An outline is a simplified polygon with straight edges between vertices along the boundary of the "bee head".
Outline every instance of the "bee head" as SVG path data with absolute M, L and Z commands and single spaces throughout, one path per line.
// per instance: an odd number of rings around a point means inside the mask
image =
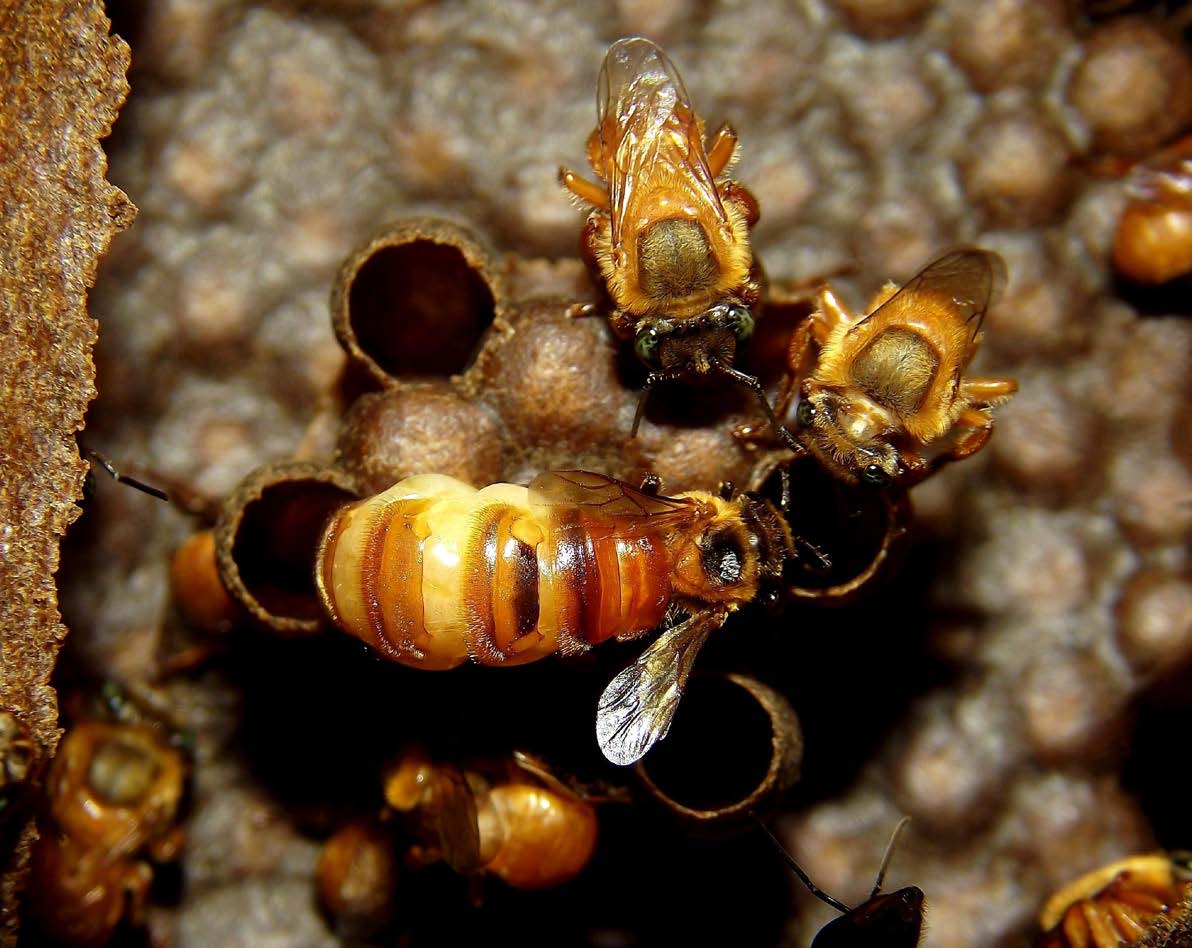
M 832 467 L 845 475 L 848 479 L 878 487 L 897 482 L 905 473 L 905 467 L 895 447 L 884 436 L 890 428 L 885 411 L 865 400 L 861 405 L 852 404 L 835 391 L 805 384 L 795 414 L 795 424 L 803 442 Z
M 731 366 L 735 360 L 737 345 L 753 335 L 754 319 L 748 307 L 736 301 L 723 301 L 711 307 L 697 318 L 682 320 L 651 319 L 643 321 L 635 336 L 634 349 L 639 359 L 650 369 L 678 377 L 703 376 L 715 371 L 721 366 Z

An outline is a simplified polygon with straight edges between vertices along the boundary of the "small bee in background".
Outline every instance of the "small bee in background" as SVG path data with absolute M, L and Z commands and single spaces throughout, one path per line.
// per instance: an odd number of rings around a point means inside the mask
M 388 766 L 384 776 L 385 801 L 397 811 L 411 814 L 425 846 L 420 857 L 428 863 L 442 859 L 460 873 L 482 872 L 497 876 L 512 887 L 541 890 L 563 884 L 578 875 L 589 863 L 597 842 L 597 821 L 594 806 L 573 792 L 533 758 L 520 753 L 492 768 L 460 767 L 432 761 L 419 751 L 411 749 Z
M 567 168 L 560 169 L 560 183 L 592 208 L 581 238 L 581 251 L 612 301 L 611 326 L 620 339 L 633 338 L 635 352 L 649 370 L 632 429 L 636 433 L 650 388 L 664 380 L 701 380 L 717 375 L 735 380 L 754 391 L 776 431 L 781 431 L 758 379 L 734 368 L 737 348 L 754 333 L 753 305 L 760 299 L 761 279 L 751 251 L 749 232 L 760 216 L 756 200 L 740 183 L 721 177 L 737 155 L 737 134 L 727 123 L 721 126 L 706 149 L 704 122 L 695 112 L 677 68 L 661 48 L 644 37 L 620 39 L 609 48 L 598 78 L 597 125 L 587 143 L 587 158 L 603 185 L 589 182 Z
M 154 873 L 149 863 L 176 860 L 185 836 L 176 822 L 189 768 L 187 759 L 162 727 L 131 711 L 122 698 L 108 701 L 117 712 L 110 717 L 80 717 L 66 732 L 46 773 L 44 810 L 38 821 L 40 836 L 33 850 L 28 899 L 32 917 L 41 933 L 62 945 L 104 945 L 121 924 L 140 925 Z
M 477 490 L 449 476 L 424 475 L 407 478 L 377 496 L 340 508 L 327 524 L 316 554 L 316 589 L 326 614 L 340 629 L 359 638 L 391 660 L 422 669 L 452 669 L 471 658 L 481 664 L 511 666 L 535 661 L 555 652 L 574 654 L 611 638 L 628 639 L 668 626 L 635 663 L 616 675 L 598 702 L 597 739 L 608 760 L 627 766 L 666 735 L 697 653 L 707 638 L 743 605 L 779 594 L 785 568 L 796 561 L 796 544 L 779 507 L 759 495 L 692 491 L 668 498 L 589 471 L 560 471 L 541 474 L 527 487 L 499 483 Z
M 1036 948 L 1113 948 L 1144 943 L 1159 948 L 1178 948 L 1192 944 L 1192 853 L 1157 854 L 1127 857 L 1090 872 L 1067 885 L 1048 900 L 1040 914 L 1041 934 L 1035 942 Z
M 1005 265 L 995 253 L 965 247 L 948 253 L 929 263 L 901 288 L 888 283 L 876 296 L 867 315 L 851 314 L 826 285 L 817 293 L 817 308 L 793 334 L 787 358 L 791 375 L 777 414 L 783 418 L 797 390 L 796 440 L 836 475 L 850 483 L 914 485 L 948 462 L 966 458 L 981 449 L 992 434 L 993 418 L 988 409 L 1015 394 L 1018 384 L 1011 379 L 964 377 L 981 339 L 980 327 Z M 953 441 L 929 460 L 922 452 L 951 434 Z
M 812 894 L 841 913 L 841 917 L 834 919 L 821 928 L 812 941 L 810 948 L 915 948 L 919 943 L 924 921 L 924 893 L 916 886 L 905 887 L 889 894 L 880 892 L 896 844 L 910 818 L 905 816 L 897 825 L 888 844 L 869 898 L 852 909 L 817 887 L 772 832 L 758 819 L 758 824 L 774 844 L 790 868 Z
M 1192 272 L 1192 137 L 1186 137 L 1148 160 L 1137 165 L 1129 172 L 1125 186 L 1128 201 L 1120 216 L 1115 233 L 1112 255 L 1115 268 L 1122 277 L 1141 284 L 1162 284 Z

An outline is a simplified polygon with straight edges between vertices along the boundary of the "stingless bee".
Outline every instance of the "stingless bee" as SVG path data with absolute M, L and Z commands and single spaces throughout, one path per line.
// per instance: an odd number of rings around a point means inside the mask
M 496 876 L 515 888 L 539 889 L 557 886 L 577 876 L 589 862 L 596 846 L 598 830 L 594 805 L 572 791 L 530 756 L 518 753 L 494 766 L 462 768 L 432 760 L 418 750 L 408 750 L 388 766 L 384 775 L 384 797 L 391 808 L 414 816 L 430 846 L 428 857 L 440 857 L 460 873 L 484 872 Z
M 65 734 L 46 774 L 46 814 L 39 821 L 40 836 L 33 850 L 29 896 L 33 916 L 42 933 L 61 944 L 82 945 L 106 944 L 119 924 L 139 924 L 154 875 L 147 858 L 158 863 L 176 858 L 183 841 L 182 829 L 175 824 L 189 767 L 185 758 L 160 729 L 147 721 L 87 719 L 76 722 Z
M 915 948 L 919 942 L 924 922 L 924 893 L 916 886 L 910 886 L 888 893 L 880 892 L 896 843 L 910 819 L 904 816 L 896 827 L 887 846 L 870 896 L 863 902 L 851 908 L 820 889 L 799 865 L 769 828 L 758 819 L 758 824 L 774 844 L 789 867 L 813 895 L 840 912 L 841 916 L 823 926 L 812 941 L 810 948 Z
M 1187 137 L 1131 169 L 1126 182 L 1126 193 L 1129 199 L 1118 220 L 1112 253 L 1115 269 L 1127 279 L 1143 284 L 1162 284 L 1192 272 L 1192 137 Z
M 753 335 L 753 307 L 761 292 L 760 272 L 753 259 L 748 233 L 759 217 L 758 203 L 746 188 L 723 175 L 738 153 L 737 133 L 727 124 L 721 125 L 706 149 L 704 121 L 696 114 L 678 69 L 662 49 L 643 37 L 620 39 L 609 48 L 598 77 L 597 124 L 587 143 L 587 158 L 602 184 L 589 182 L 567 168 L 560 169 L 560 183 L 592 208 L 581 237 L 582 252 L 612 301 L 611 327 L 621 339 L 633 338 L 635 352 L 649 370 L 632 428 L 636 433 L 650 388 L 664 380 L 702 380 L 714 375 L 733 379 L 754 391 L 776 431 L 781 431 L 758 379 L 734 368 L 737 346 Z
M 796 558 L 796 544 L 777 506 L 758 495 L 718 496 L 698 490 L 667 497 L 634 488 L 610 477 L 581 470 L 541 473 L 528 487 L 500 483 L 479 490 L 442 474 L 405 478 L 383 493 L 337 510 L 324 530 L 316 558 L 316 588 L 324 610 L 338 628 L 361 639 L 392 661 L 425 669 L 450 669 L 470 659 L 485 665 L 520 665 L 556 652 L 575 653 L 612 638 L 628 639 L 669 624 L 639 659 L 614 678 L 599 701 L 596 736 L 606 757 L 617 764 L 632 764 L 666 734 L 695 657 L 707 637 L 739 607 L 762 597 L 776 597 L 784 567 Z
M 847 481 L 909 486 L 924 479 L 945 463 L 968 457 L 982 448 L 992 434 L 993 418 L 988 409 L 1015 394 L 1018 384 L 1012 379 L 967 377 L 963 375 L 979 344 L 981 323 L 1005 266 L 995 253 L 973 248 L 959 248 L 933 260 L 901 288 L 888 283 L 876 296 L 867 315 L 851 314 L 826 285 L 817 293 L 817 309 L 794 331 L 787 356 L 791 375 L 778 410 L 783 418 L 797 390 L 796 439 L 832 472 Z M 952 442 L 929 460 L 922 452 L 951 434 Z
M 1048 900 L 1040 914 L 1041 934 L 1036 942 L 1037 948 L 1119 948 L 1124 945 L 1143 944 L 1161 946 L 1187 945 L 1192 927 L 1187 918 L 1192 897 L 1192 853 L 1155 853 L 1124 858 L 1090 872 L 1068 884 Z M 1183 939 L 1176 931 L 1182 926 Z

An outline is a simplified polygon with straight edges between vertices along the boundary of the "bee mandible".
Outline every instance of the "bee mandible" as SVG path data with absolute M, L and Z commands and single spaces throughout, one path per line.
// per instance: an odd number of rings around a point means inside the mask
M 734 367 L 737 348 L 754 333 L 753 310 L 761 291 L 760 271 L 754 261 L 748 233 L 759 217 L 757 201 L 745 187 L 723 176 L 738 153 L 738 138 L 731 126 L 722 124 L 706 148 L 704 123 L 695 111 L 678 70 L 664 51 L 650 40 L 637 37 L 618 40 L 609 49 L 599 74 L 596 127 L 587 142 L 587 157 L 601 184 L 590 182 L 567 168 L 560 169 L 560 183 L 592 208 L 581 237 L 581 250 L 612 303 L 609 323 L 619 338 L 633 340 L 635 353 L 649 370 L 632 429 L 636 433 L 649 391 L 657 382 L 727 377 L 752 389 L 781 439 L 784 435 L 758 380 Z
M 1040 934 L 1035 948 L 1111 948 L 1144 943 L 1157 946 L 1188 944 L 1173 934 L 1181 925 L 1185 939 L 1192 933 L 1192 922 L 1187 918 L 1192 897 L 1192 853 L 1155 853 L 1124 858 L 1090 872 L 1068 884 L 1048 900 L 1040 914 Z
M 533 758 L 519 752 L 488 773 L 474 767 L 462 768 L 432 760 L 418 750 L 409 750 L 388 766 L 384 778 L 385 801 L 396 810 L 416 815 L 436 854 L 461 873 L 484 871 L 517 888 L 540 889 L 562 884 L 580 873 L 590 860 L 597 842 L 597 821 L 594 806 L 567 787 Z
M 982 449 L 993 431 L 991 408 L 1017 392 L 1017 383 L 1012 379 L 968 377 L 964 374 L 980 342 L 982 321 L 1005 267 L 997 254 L 975 248 L 960 248 L 933 260 L 901 288 L 888 283 L 876 296 L 867 315 L 853 315 L 826 285 L 817 294 L 817 308 L 793 333 L 788 355 L 791 376 L 777 412 L 783 418 L 797 390 L 796 439 L 836 475 L 851 483 L 914 485 L 948 462 L 965 458 Z M 929 460 L 923 452 L 950 435 L 952 441 Z
M 338 628 L 361 639 L 392 661 L 425 669 L 450 669 L 470 659 L 484 665 L 521 665 L 554 653 L 572 654 L 609 639 L 629 639 L 667 625 L 639 659 L 614 678 L 599 701 L 596 736 L 606 757 L 617 764 L 633 763 L 667 732 L 696 654 L 707 638 L 741 605 L 776 594 L 784 568 L 796 558 L 796 544 L 778 507 L 758 495 L 690 491 L 671 498 L 644 491 L 604 475 L 576 470 L 541 473 L 528 487 L 497 483 L 479 490 L 442 474 L 405 478 L 383 493 L 339 509 L 326 526 L 316 556 L 316 589 L 326 613 Z
M 915 948 L 919 942 L 924 921 L 924 893 L 916 886 L 908 886 L 890 893 L 881 893 L 881 887 L 896 844 L 910 818 L 904 817 L 897 825 L 886 848 L 871 894 L 863 903 L 851 908 L 817 887 L 773 833 L 758 819 L 758 824 L 774 844 L 789 867 L 813 895 L 840 912 L 841 916 L 823 926 L 812 941 L 810 948 Z

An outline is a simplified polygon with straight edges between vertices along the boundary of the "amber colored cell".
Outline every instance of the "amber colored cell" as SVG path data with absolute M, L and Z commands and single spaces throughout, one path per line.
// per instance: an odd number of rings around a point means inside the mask
M 239 607 L 227 592 L 220 579 L 216 563 L 214 531 L 202 530 L 194 534 L 177 549 L 171 561 L 170 577 L 174 599 L 187 621 L 201 631 L 218 634 L 228 632 L 241 614 Z
M 1156 21 L 1126 17 L 1111 21 L 1095 30 L 1086 40 L 1083 57 L 1073 73 L 1067 89 L 1067 101 L 1085 121 L 1091 134 L 1094 151 L 1126 156 L 1144 156 L 1180 132 L 1192 119 L 1192 65 L 1187 48 L 1173 35 L 1169 36 Z
M 324 843 L 315 872 L 315 878 L 320 904 L 333 918 L 336 932 L 341 938 L 358 939 L 368 937 L 384 926 L 392 914 L 397 871 L 393 840 L 390 834 L 374 823 L 359 821 L 343 826 Z

